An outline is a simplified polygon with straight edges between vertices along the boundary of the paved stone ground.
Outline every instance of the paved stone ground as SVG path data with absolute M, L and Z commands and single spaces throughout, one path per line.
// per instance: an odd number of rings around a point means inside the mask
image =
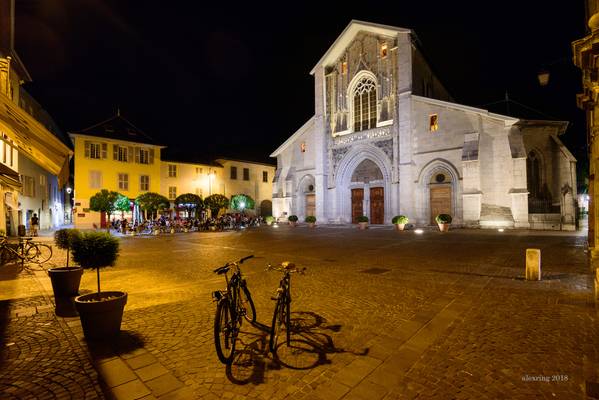
M 597 316 L 593 303 L 593 278 L 587 267 L 583 237 L 557 233 L 506 232 L 457 230 L 444 234 L 431 230 L 419 235 L 382 228 L 365 230 L 319 227 L 315 229 L 280 227 L 264 227 L 247 232 L 178 234 L 169 236 L 122 238 L 122 253 L 117 266 L 101 273 L 104 290 L 123 290 L 129 293 L 120 343 L 105 351 L 100 347 L 90 347 L 100 373 L 117 398 L 270 398 L 341 399 L 450 398 L 490 399 L 501 398 L 583 398 L 597 391 L 599 347 Z M 210 293 L 224 286 L 224 280 L 210 272 L 215 267 L 252 253 L 257 257 L 242 266 L 257 307 L 258 326 L 244 324 L 238 357 L 230 368 L 220 364 L 214 352 L 213 337 L 214 308 Z M 263 271 L 266 264 L 289 260 L 307 268 L 306 275 L 292 277 L 294 334 L 292 350 L 280 346 L 277 358 L 266 351 L 273 308 L 270 298 L 278 284 L 279 273 Z M 542 249 L 543 281 L 524 282 L 524 251 L 528 246 Z M 83 292 L 95 289 L 95 274 L 85 273 L 81 285 Z M 77 320 L 65 321 L 76 341 L 83 348 Z M 17 316 L 18 330 L 31 331 Z M 0 374 L 3 383 L 6 368 Z
M 15 266 L 5 266 L 0 269 L 0 399 L 104 399 L 98 377 L 87 350 L 78 343 L 62 319 L 55 316 L 53 305 L 33 273 L 22 271 Z

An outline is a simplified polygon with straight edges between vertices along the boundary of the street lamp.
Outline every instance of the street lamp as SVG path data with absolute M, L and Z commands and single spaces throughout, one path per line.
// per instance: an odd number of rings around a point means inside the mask
M 209 186 L 209 195 L 212 195 L 212 188 L 211 190 L 212 184 L 212 180 L 214 179 L 215 175 L 215 173 L 210 169 L 208 174 Z

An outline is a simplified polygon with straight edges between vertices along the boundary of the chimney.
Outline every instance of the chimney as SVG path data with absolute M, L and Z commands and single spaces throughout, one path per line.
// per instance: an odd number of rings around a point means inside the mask
M 14 0 L 0 0 L 0 56 L 9 56 L 12 54 L 14 47 L 14 12 L 15 4 Z

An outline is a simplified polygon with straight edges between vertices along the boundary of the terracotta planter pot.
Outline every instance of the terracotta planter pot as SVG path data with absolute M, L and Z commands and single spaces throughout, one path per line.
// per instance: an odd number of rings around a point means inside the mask
M 119 333 L 122 319 L 123 311 L 127 301 L 127 293 L 115 291 L 90 294 L 79 296 L 75 299 L 75 304 L 80 317 L 85 337 L 88 339 L 108 339 L 112 338 Z
M 66 317 L 78 315 L 73 302 L 73 298 L 79 294 L 79 287 L 83 269 L 77 266 L 78 267 L 66 268 L 53 268 L 48 270 L 48 274 L 51 280 L 55 301 L 55 311 L 58 316 Z
M 307 223 L 309 228 L 315 228 L 315 223 Z
M 402 231 L 404 230 L 405 226 L 405 224 L 395 224 L 397 230 Z
M 297 221 L 289 221 L 289 225 L 293 227 L 296 227 L 297 225 Z
M 449 225 L 451 224 L 446 224 L 438 223 L 439 228 L 441 232 L 445 232 L 449 231 Z
M 359 227 L 360 230 L 364 230 L 367 229 L 368 223 L 369 222 L 360 222 L 358 223 Z

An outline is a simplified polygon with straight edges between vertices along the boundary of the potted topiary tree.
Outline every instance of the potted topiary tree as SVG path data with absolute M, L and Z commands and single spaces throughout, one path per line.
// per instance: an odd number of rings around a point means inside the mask
M 265 221 L 269 226 L 272 225 L 275 220 L 275 218 L 274 217 L 269 215 L 265 217 Z
M 313 228 L 315 227 L 316 219 L 316 217 L 314 216 L 306 216 L 305 219 L 305 221 L 308 225 L 308 227 Z
M 56 314 L 63 317 L 70 316 L 76 316 L 76 311 L 71 299 L 78 295 L 79 287 L 83 269 L 78 266 L 73 266 L 69 267 L 70 252 L 74 240 L 79 235 L 79 231 L 75 229 L 60 229 L 55 232 L 54 237 L 55 245 L 61 249 L 66 250 L 66 267 L 62 267 L 52 268 L 47 271 L 50 278 L 55 298 Z
M 452 221 L 452 219 L 451 215 L 447 214 L 438 214 L 435 219 L 438 225 L 441 232 L 447 232 Z
M 401 231 L 404 230 L 405 226 L 409 221 L 408 217 L 407 217 L 403 215 L 400 215 L 393 217 L 392 222 L 396 227 L 396 229 Z
M 362 215 L 357 218 L 357 219 L 359 227 L 360 230 L 364 230 L 367 228 L 368 222 L 369 220 L 367 216 Z
M 127 301 L 127 293 L 118 291 L 101 291 L 100 282 L 100 268 L 114 265 L 119 253 L 119 243 L 118 239 L 105 232 L 87 232 L 79 235 L 72 243 L 73 260 L 85 269 L 95 269 L 97 274 L 97 292 L 80 296 L 75 299 L 75 304 L 80 317 L 85 337 L 89 339 L 100 339 L 114 336 L 119 333 L 124 307 Z
M 290 215 L 288 218 L 289 225 L 293 227 L 297 226 L 297 223 L 298 219 L 297 215 Z

